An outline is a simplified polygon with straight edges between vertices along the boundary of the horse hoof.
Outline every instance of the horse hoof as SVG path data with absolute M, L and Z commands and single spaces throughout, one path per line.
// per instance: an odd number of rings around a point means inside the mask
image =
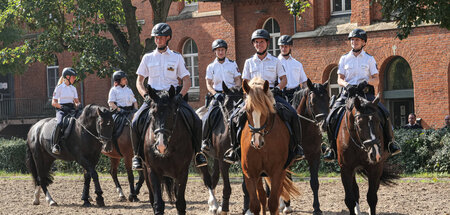
M 139 202 L 140 201 L 137 197 L 136 195 L 131 195 L 128 197 L 128 201 L 131 202 Z
M 292 207 L 288 206 L 290 207 L 286 207 L 283 209 L 283 213 L 285 214 L 289 214 L 293 213 L 293 211 Z
M 90 202 L 89 201 L 85 201 L 83 205 L 81 206 L 84 207 L 91 207 L 92 206 Z
M 49 206 L 57 206 L 57 203 L 53 201 L 52 200 L 49 204 Z
M 119 196 L 118 202 L 119 200 L 119 202 L 123 202 L 127 201 L 126 197 L 124 196 Z
M 322 215 L 323 214 L 321 210 L 317 211 L 315 211 L 314 210 L 313 215 Z
M 246 215 L 255 215 L 249 210 L 247 210 L 245 214 Z
M 226 215 L 229 213 L 226 211 L 222 211 L 222 207 L 219 207 L 218 211 L 217 209 L 217 214 L 220 215 Z
M 96 206 L 103 207 L 105 206 L 104 200 L 103 202 L 103 198 L 101 199 L 97 199 L 96 204 L 98 205 Z
M 40 201 L 38 200 L 34 200 L 33 203 L 33 205 L 39 205 L 40 203 Z

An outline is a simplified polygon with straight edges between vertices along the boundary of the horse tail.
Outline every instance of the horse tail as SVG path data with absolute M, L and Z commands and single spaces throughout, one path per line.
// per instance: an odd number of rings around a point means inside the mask
M 380 180 L 382 185 L 391 186 L 396 184 L 395 180 L 400 178 L 400 171 L 397 165 L 392 164 L 389 162 L 385 162 L 384 165 L 382 174 Z
M 295 185 L 293 181 L 285 174 L 285 175 L 282 186 L 283 188 L 281 195 L 282 198 L 283 196 L 283 199 L 291 199 L 292 197 L 296 197 L 300 195 L 301 194 L 299 190 Z
M 171 203 L 172 205 L 175 201 L 176 192 L 174 181 L 172 178 L 168 177 L 163 177 L 164 185 L 161 186 L 165 186 L 165 189 L 168 195 L 169 200 Z
M 27 143 L 26 154 L 26 164 L 28 169 L 31 173 L 33 178 L 33 181 L 35 186 L 39 186 L 38 176 L 37 171 L 36 165 L 34 159 L 29 145 Z

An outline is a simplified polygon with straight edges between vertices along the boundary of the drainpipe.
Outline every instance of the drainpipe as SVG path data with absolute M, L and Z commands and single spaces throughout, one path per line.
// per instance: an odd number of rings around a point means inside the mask
M 86 106 L 84 104 L 84 81 L 85 80 L 81 81 L 80 88 L 81 98 L 80 96 L 81 100 L 81 102 L 80 100 L 82 107 Z

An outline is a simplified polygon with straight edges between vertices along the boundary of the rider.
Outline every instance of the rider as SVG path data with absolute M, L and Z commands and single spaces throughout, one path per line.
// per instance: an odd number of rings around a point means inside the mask
M 122 70 L 118 70 L 113 73 L 114 86 L 110 90 L 108 100 L 108 104 L 111 110 L 115 110 L 119 113 L 129 112 L 133 110 L 138 108 L 137 100 L 135 98 L 134 94 L 131 89 L 127 86 L 128 82 L 126 73 Z
M 226 41 L 218 39 L 212 42 L 212 50 L 215 54 L 216 58 L 213 62 L 208 65 L 206 72 L 206 85 L 210 95 L 214 95 L 211 97 L 214 99 L 208 109 L 207 113 L 203 116 L 202 141 L 202 151 L 209 151 L 211 142 L 210 114 L 214 107 L 218 105 L 218 102 L 223 102 L 223 95 L 222 82 L 224 82 L 228 88 L 242 85 L 241 84 L 240 74 L 236 62 L 231 60 L 226 57 L 228 47 Z
M 364 91 L 364 96 L 367 100 L 371 101 L 375 99 L 374 92 L 374 87 L 377 87 L 379 83 L 379 77 L 376 62 L 374 57 L 365 52 L 363 49 L 367 42 L 367 35 L 365 31 L 361 29 L 355 29 L 349 33 L 348 38 L 351 42 L 352 50 L 340 58 L 338 69 L 338 84 L 344 88 L 340 95 L 334 104 L 330 113 L 334 112 L 334 110 L 344 105 L 348 97 L 353 96 L 360 91 Z M 394 140 L 391 122 L 389 118 L 389 113 L 380 101 L 378 105 L 385 115 L 386 121 L 385 125 L 383 125 L 383 130 L 388 142 L 388 150 L 394 155 L 402 152 Z M 331 147 L 332 148 L 328 148 L 324 156 L 324 160 L 329 162 L 336 159 L 336 141 L 329 128 L 328 131 L 328 137 Z M 332 115 L 332 113 L 328 117 L 327 121 L 328 127 Z
M 158 23 L 153 27 L 151 36 L 153 36 L 157 47 L 154 51 L 144 55 L 137 71 L 138 78 L 136 84 L 138 90 L 145 101 L 141 107 L 136 113 L 133 119 L 132 126 L 132 139 L 134 152 L 133 163 L 133 169 L 137 170 L 142 169 L 142 161 L 140 157 L 143 151 L 143 140 L 138 134 L 137 124 L 140 114 L 145 110 L 149 108 L 150 97 L 147 93 L 146 85 L 144 87 L 144 81 L 148 76 L 148 83 L 155 91 L 169 90 L 171 85 L 177 88 L 178 95 L 176 95 L 176 99 L 182 109 L 186 109 L 192 113 L 191 115 L 195 117 L 193 121 L 196 127 L 192 128 L 193 148 L 196 153 L 195 162 L 197 167 L 206 166 L 207 162 L 205 155 L 200 152 L 201 138 L 201 121 L 195 112 L 187 103 L 183 98 L 187 93 L 191 85 L 189 72 L 186 68 L 182 55 L 169 49 L 168 44 L 172 36 L 172 31 L 170 26 L 165 23 Z M 182 80 L 182 87 L 179 85 L 178 78 Z
M 63 69 L 62 74 L 54 91 L 52 99 L 52 106 L 56 108 L 56 117 L 57 123 L 54 131 L 53 132 L 53 137 L 52 154 L 60 154 L 60 144 L 64 142 L 64 135 L 62 138 L 61 136 L 63 132 L 62 127 L 62 120 L 64 116 L 75 110 L 75 107 L 79 107 L 80 105 L 76 88 L 72 85 L 76 79 L 76 72 L 72 67 L 67 67 Z
M 303 150 L 300 145 L 301 141 L 301 129 L 299 119 L 296 112 L 286 100 L 282 98 L 282 94 L 281 90 L 286 86 L 287 82 L 286 73 L 280 61 L 269 53 L 267 53 L 268 43 L 270 39 L 269 33 L 263 29 L 258 29 L 252 33 L 251 41 L 257 53 L 252 57 L 246 60 L 243 71 L 242 78 L 248 81 L 257 76 L 262 77 L 263 79 L 268 81 L 276 102 L 277 111 L 282 117 L 282 118 L 290 128 L 291 140 L 289 149 L 291 150 L 295 160 L 299 160 L 304 158 Z M 230 123 L 230 127 L 232 130 L 232 147 L 224 154 L 224 162 L 233 163 L 238 161 L 238 155 L 236 154 L 236 150 L 240 144 L 240 135 L 247 119 L 244 108 L 242 108 L 243 104 L 241 104 L 234 112 L 231 117 Z M 278 77 L 280 80 L 279 84 L 275 86 Z
M 286 97 L 288 102 L 292 101 L 294 93 L 300 89 L 305 87 L 306 85 L 307 78 L 303 68 L 302 64 L 291 56 L 291 50 L 293 45 L 293 41 L 291 36 L 287 35 L 282 35 L 278 40 L 278 44 L 280 48 L 281 53 L 279 54 L 278 58 L 281 62 L 286 72 L 287 80 L 287 84 L 284 89 L 284 93 Z

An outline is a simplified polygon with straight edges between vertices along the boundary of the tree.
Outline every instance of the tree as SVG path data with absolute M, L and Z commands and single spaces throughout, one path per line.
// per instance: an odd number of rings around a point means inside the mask
M 375 2 L 379 2 L 382 6 L 382 10 L 383 16 L 388 20 L 396 21 L 398 30 L 397 37 L 400 39 L 404 39 L 408 37 L 412 30 L 414 26 L 417 26 L 423 23 L 434 23 L 439 24 L 440 28 L 445 28 L 450 30 L 450 1 L 446 0 L 375 0 Z

